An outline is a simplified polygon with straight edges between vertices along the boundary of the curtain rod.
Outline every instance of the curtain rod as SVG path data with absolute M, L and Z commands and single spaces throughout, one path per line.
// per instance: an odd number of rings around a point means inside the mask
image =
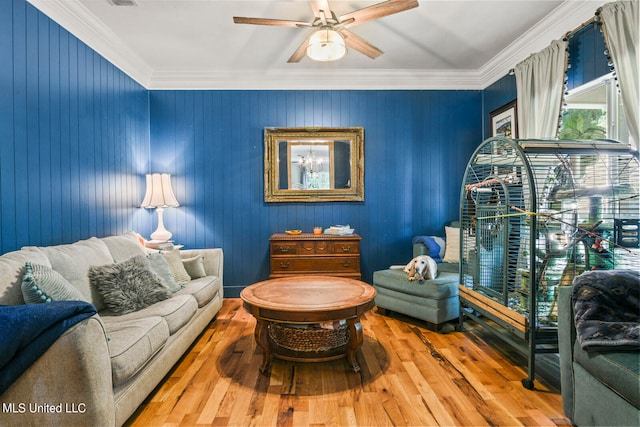
M 600 18 L 600 14 L 602 10 L 602 7 L 599 7 L 596 11 L 593 17 L 590 18 L 581 24 L 577 27 L 565 33 L 563 37 L 563 41 L 568 41 L 568 39 L 587 26 L 595 22 L 599 22 Z M 508 73 L 508 75 L 514 75 L 515 71 L 515 68 L 511 68 Z
M 571 30 L 564 34 L 563 40 L 566 41 L 575 34 L 587 26 L 593 23 L 594 22 L 599 22 L 600 18 L 600 14 L 602 10 L 602 6 L 596 10 L 596 11 L 593 17 L 584 22 L 580 25 L 572 30 Z

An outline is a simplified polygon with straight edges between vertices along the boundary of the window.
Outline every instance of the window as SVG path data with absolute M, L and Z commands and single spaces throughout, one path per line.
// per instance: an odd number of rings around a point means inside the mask
M 563 111 L 560 135 L 560 139 L 602 139 L 606 138 L 628 143 L 629 135 L 615 79 L 611 73 L 569 91 L 565 96 L 565 107 Z
M 617 157 L 594 152 L 593 154 L 584 154 L 567 158 L 572 167 L 572 175 L 578 185 L 592 190 L 592 197 L 579 199 L 582 206 L 578 210 L 599 216 L 600 212 L 624 218 L 637 218 L 640 211 L 638 192 L 638 173 L 628 173 L 638 167 L 630 167 L 629 162 L 633 163 L 638 161 L 627 156 Z M 628 144 L 629 134 L 622 107 L 621 97 L 616 86 L 616 81 L 612 73 L 569 91 L 565 98 L 566 105 L 562 117 L 562 124 L 559 139 L 612 139 Z M 612 203 L 607 197 L 603 199 L 602 194 L 616 194 L 619 198 Z M 633 189 L 628 196 L 623 196 L 624 188 Z M 614 183 L 617 187 L 606 187 Z

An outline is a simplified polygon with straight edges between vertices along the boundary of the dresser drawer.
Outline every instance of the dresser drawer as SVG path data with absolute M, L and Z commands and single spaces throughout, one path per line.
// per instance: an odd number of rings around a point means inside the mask
M 360 254 L 360 242 L 355 240 L 353 241 L 348 241 L 332 242 L 334 247 L 332 253 L 337 254 Z
M 271 255 L 294 255 L 298 253 L 299 242 L 289 241 L 280 241 L 276 242 L 271 242 L 270 248 Z
M 306 241 L 281 241 L 271 242 L 271 255 L 306 255 L 339 254 L 359 254 L 359 241 L 343 241 L 337 242 L 321 240 L 308 240 Z
M 339 255 L 344 254 L 359 254 L 359 241 L 353 241 L 338 242 L 330 241 L 316 240 L 314 241 L 305 241 L 299 242 L 300 246 L 297 253 L 304 255 L 312 255 L 335 254 Z
M 310 240 L 308 241 L 303 241 L 299 242 L 300 248 L 299 254 L 303 255 L 329 254 L 332 253 L 331 248 L 331 243 L 323 240 Z
M 308 257 L 300 256 L 291 258 L 281 257 L 271 259 L 271 270 L 272 274 L 284 273 L 291 274 L 320 274 L 345 273 L 360 273 L 360 266 L 359 257 L 355 256 L 325 257 Z

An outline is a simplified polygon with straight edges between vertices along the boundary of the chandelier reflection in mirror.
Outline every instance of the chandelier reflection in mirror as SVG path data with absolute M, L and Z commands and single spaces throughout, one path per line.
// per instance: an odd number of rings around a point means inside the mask
M 329 178 L 328 173 L 323 173 L 323 169 L 324 161 L 322 157 L 316 157 L 316 156 L 311 145 L 309 145 L 308 155 L 306 156 L 298 154 L 298 161 L 300 170 L 300 174 L 301 181 L 298 185 L 300 189 L 329 189 L 329 184 L 328 180 Z

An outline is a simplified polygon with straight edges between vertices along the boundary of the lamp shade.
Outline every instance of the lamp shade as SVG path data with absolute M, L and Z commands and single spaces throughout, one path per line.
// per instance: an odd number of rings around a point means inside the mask
M 180 206 L 173 192 L 171 184 L 171 174 L 162 173 L 146 174 L 146 192 L 142 203 L 140 206 L 144 208 L 175 207 Z
M 308 43 L 307 54 L 311 59 L 318 61 L 333 61 L 342 58 L 346 53 L 346 49 L 343 37 L 340 33 L 328 27 L 322 27 L 311 36 Z

